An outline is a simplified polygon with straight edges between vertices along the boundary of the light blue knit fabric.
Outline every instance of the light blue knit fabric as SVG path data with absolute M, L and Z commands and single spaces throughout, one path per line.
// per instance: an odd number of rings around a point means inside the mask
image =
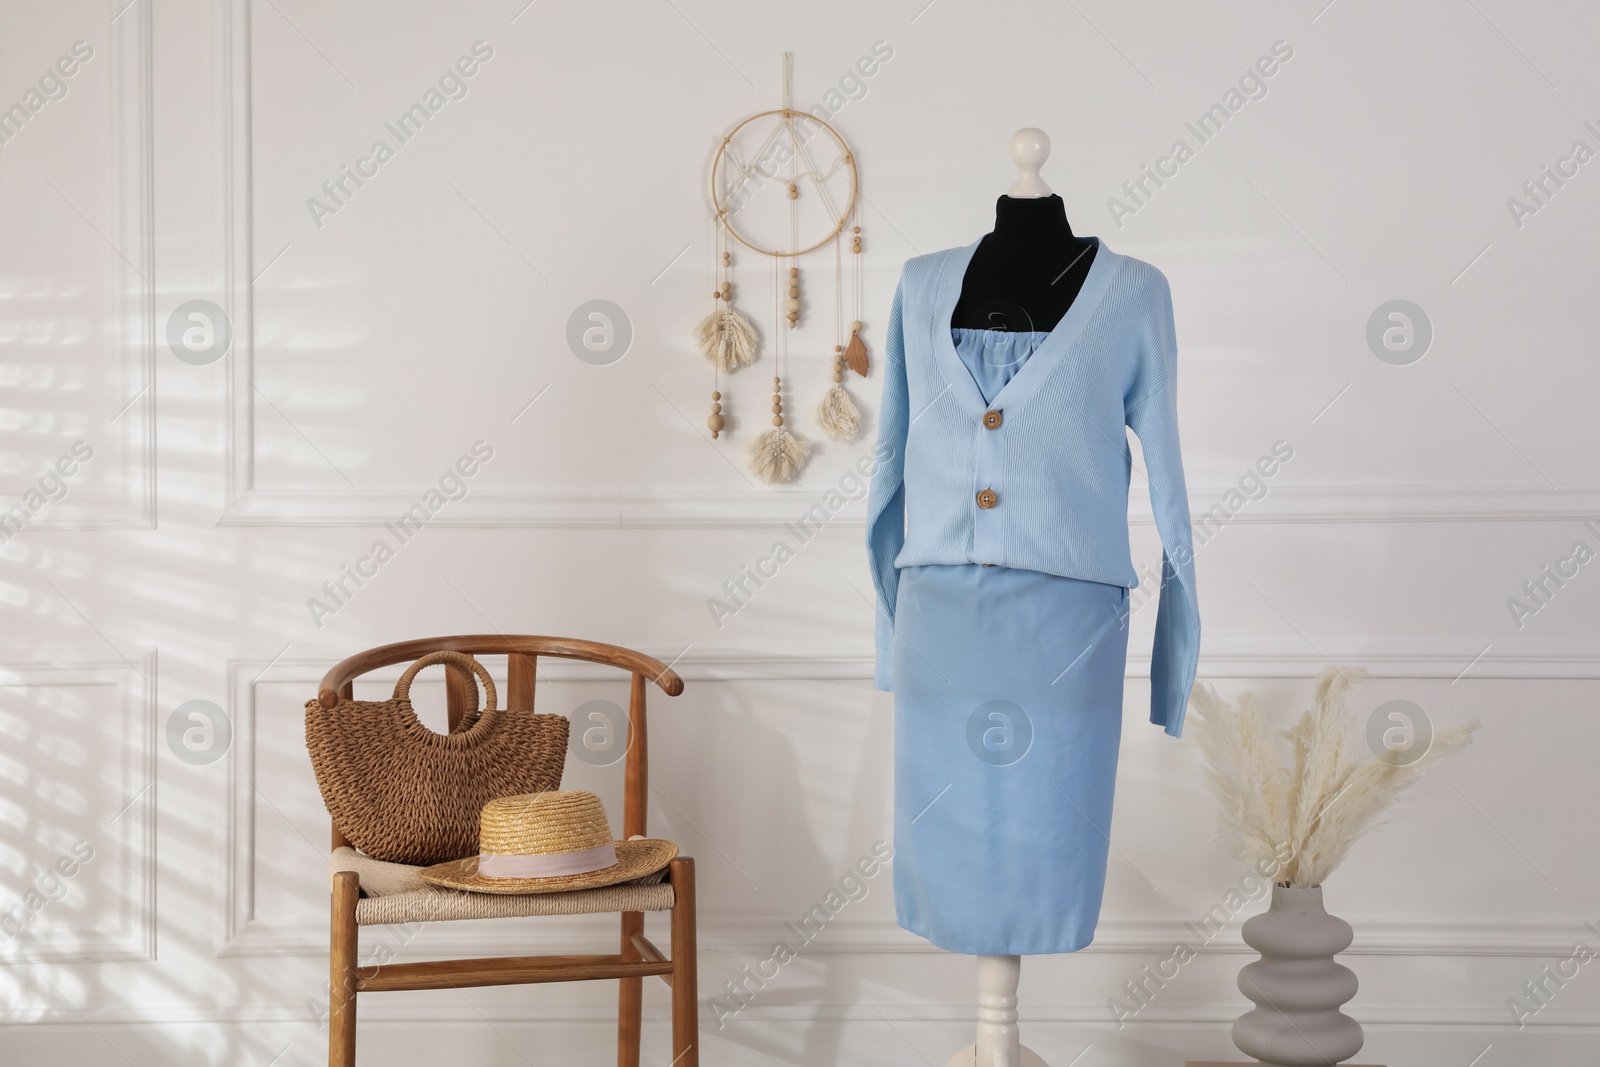
M 1176 403 L 1176 349 L 1169 284 L 1157 268 L 1100 244 L 1082 289 L 1067 314 L 988 401 L 956 351 L 950 321 L 976 243 L 908 260 L 895 294 L 886 336 L 877 470 L 872 481 L 867 531 L 869 557 L 878 600 L 876 685 L 892 690 L 893 631 L 899 568 L 932 564 L 989 563 L 1132 588 L 1138 583 L 1129 548 L 1127 509 L 1132 459 L 1125 426 L 1140 439 L 1155 519 L 1165 549 L 1152 661 L 1152 722 L 1179 737 L 1198 658 L 1200 630 L 1189 513 L 1180 452 Z M 992 509 L 978 508 L 976 495 L 987 487 L 999 497 Z M 1000 427 L 986 430 L 981 417 L 991 408 L 1003 414 Z
M 986 403 L 993 399 L 1049 336 L 1048 332 L 1012 332 L 984 329 L 954 328 L 950 331 L 953 343 Z

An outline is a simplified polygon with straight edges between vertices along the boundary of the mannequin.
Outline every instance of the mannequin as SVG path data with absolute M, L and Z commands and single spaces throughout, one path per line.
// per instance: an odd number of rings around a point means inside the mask
M 1011 155 L 1024 175 L 997 203 L 995 229 L 982 240 L 969 263 L 951 323 L 952 327 L 1020 332 L 1053 330 L 1075 300 L 1094 260 L 1097 243 L 1074 235 L 1065 213 L 1063 201 L 1037 176 L 1037 169 L 1048 155 L 1050 143 L 1043 131 L 1025 128 L 1012 137 Z
M 1178 439 L 1177 348 L 1169 284 L 1159 268 L 1072 233 L 1060 201 L 1038 175 L 1050 148 L 1042 131 L 1027 128 L 1011 139 L 1021 178 L 998 203 L 995 231 L 974 242 L 908 259 L 897 286 L 884 348 L 878 465 L 868 494 L 867 555 L 876 595 L 874 686 L 894 694 L 895 909 L 898 926 L 949 952 L 976 957 L 979 992 L 976 1041 L 948 1060 L 948 1067 L 1043 1067 L 1043 1059 L 1020 1044 L 1016 1007 L 1021 956 L 1077 952 L 1092 943 L 1103 903 L 1125 702 L 1130 591 L 1140 584 L 1125 535 L 1132 452 L 1119 426 L 1138 438 L 1163 555 L 1158 615 L 1151 651 L 1150 723 L 1179 738 L 1198 661 L 1200 625 L 1187 494 Z
M 1022 332 L 1053 330 L 1076 299 L 1095 257 L 1096 243 L 1074 235 L 1060 199 L 1038 175 L 1052 147 L 1043 129 L 1020 129 L 1011 138 L 1010 155 L 1022 174 L 997 204 L 995 229 L 981 241 L 964 276 L 961 295 L 951 318 L 952 327 Z M 1043 1058 L 1021 1045 L 1016 1004 L 1021 965 L 1020 955 L 978 955 L 978 1023 L 976 1041 L 953 1056 L 944 1067 L 1046 1067 Z

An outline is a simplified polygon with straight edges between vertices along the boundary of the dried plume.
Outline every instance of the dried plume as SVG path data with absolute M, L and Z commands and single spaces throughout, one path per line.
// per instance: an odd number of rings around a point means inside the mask
M 1369 676 L 1360 668 L 1328 668 L 1317 679 L 1313 703 L 1288 730 L 1274 731 L 1253 693 L 1243 693 L 1236 707 L 1225 702 L 1209 685 L 1197 685 L 1191 695 L 1193 734 L 1205 765 L 1206 780 L 1218 802 L 1223 825 L 1234 835 L 1239 855 L 1258 870 L 1278 868 L 1277 884 L 1298 888 L 1319 886 L 1345 858 L 1355 842 L 1381 822 L 1384 815 L 1427 770 L 1446 756 L 1465 747 L 1481 724 L 1478 720 L 1434 730 L 1424 753 L 1406 748 L 1368 757 L 1357 748 L 1355 723 L 1346 708 L 1345 695 L 1352 684 Z

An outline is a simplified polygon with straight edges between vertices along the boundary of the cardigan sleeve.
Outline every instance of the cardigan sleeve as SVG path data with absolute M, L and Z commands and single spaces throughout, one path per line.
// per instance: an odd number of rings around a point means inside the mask
M 1157 291 L 1152 294 L 1152 317 L 1143 338 L 1138 367 L 1126 400 L 1127 424 L 1139 438 L 1147 469 L 1151 502 L 1157 528 L 1164 546 L 1159 603 L 1151 665 L 1151 721 L 1173 737 L 1180 737 L 1198 661 L 1200 626 L 1194 569 L 1191 524 L 1179 442 L 1176 394 L 1176 346 L 1170 290 L 1164 278 L 1158 276 Z
M 875 591 L 875 687 L 892 691 L 893 634 L 898 578 L 895 560 L 904 544 L 904 457 L 909 425 L 909 403 L 902 321 L 902 284 L 896 290 L 890 312 L 883 352 L 884 383 L 879 415 L 879 436 L 875 455 L 876 463 L 870 487 L 867 526 L 867 550 Z

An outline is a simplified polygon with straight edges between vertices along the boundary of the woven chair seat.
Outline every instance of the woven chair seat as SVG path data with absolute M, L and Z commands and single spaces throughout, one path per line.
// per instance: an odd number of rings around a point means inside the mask
M 473 919 L 672 910 L 675 900 L 673 887 L 663 881 L 665 871 L 632 882 L 595 889 L 543 894 L 484 894 L 440 888 L 423 881 L 416 873 L 422 868 L 372 859 L 347 846 L 335 850 L 330 860 L 330 877 L 339 870 L 359 873 L 363 895 L 356 907 L 357 925 L 377 925 Z

